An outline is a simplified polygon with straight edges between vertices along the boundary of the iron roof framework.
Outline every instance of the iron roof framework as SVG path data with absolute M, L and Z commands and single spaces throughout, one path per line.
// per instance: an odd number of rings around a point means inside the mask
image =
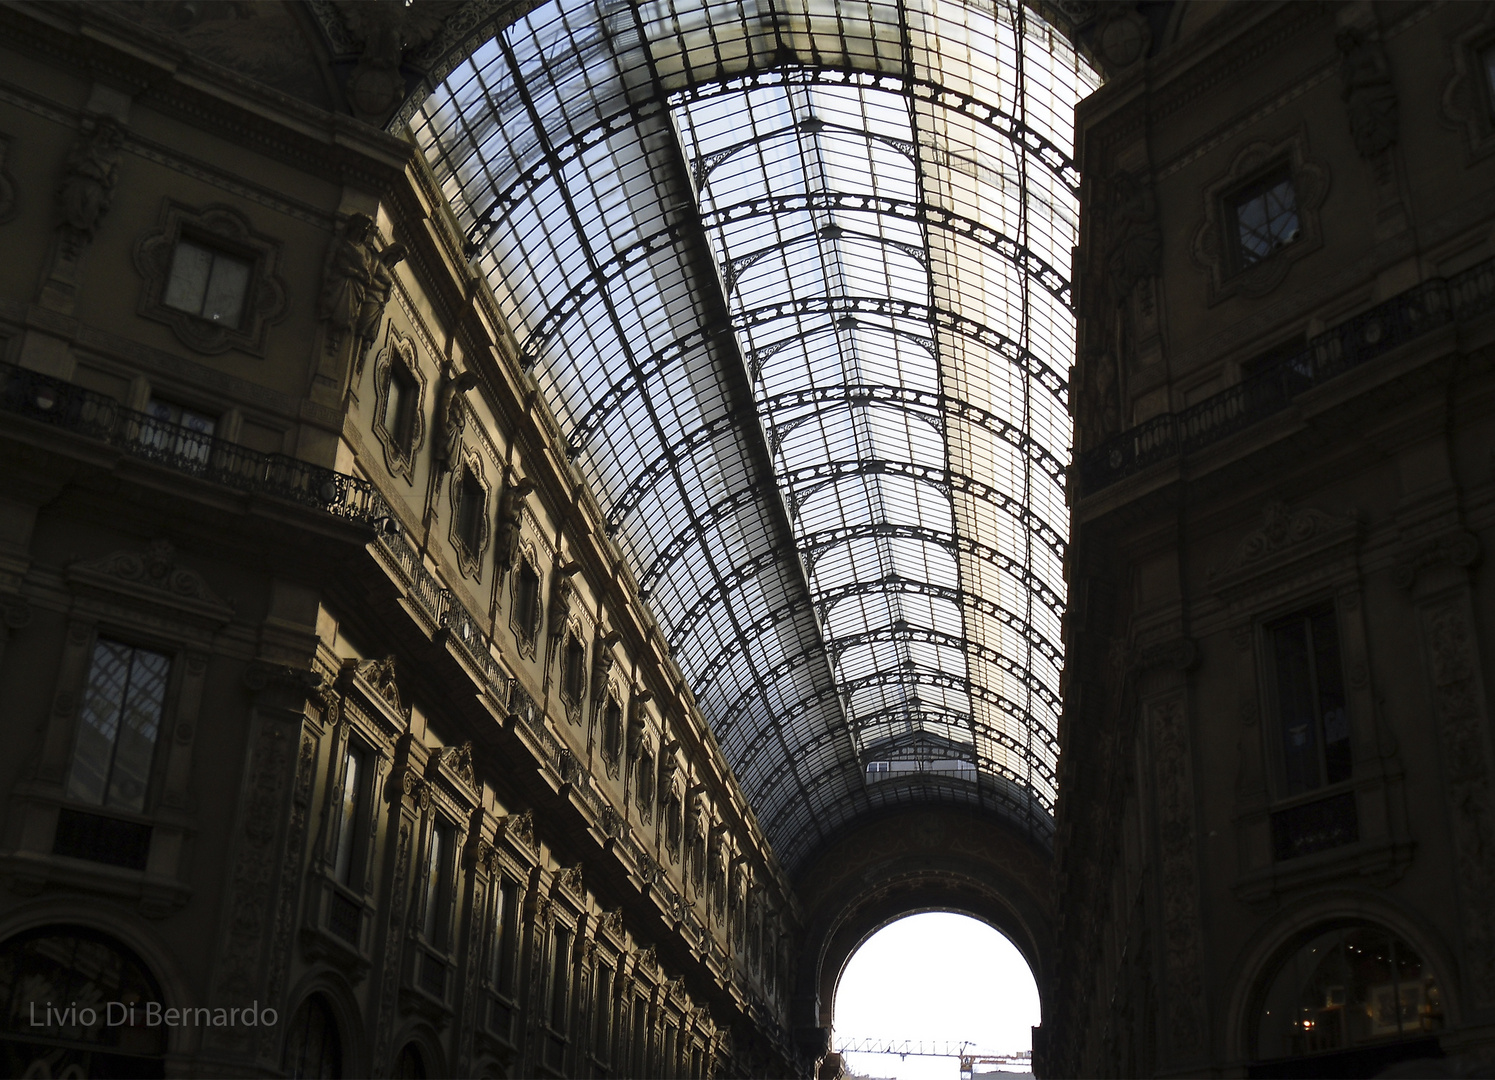
M 1064 38 L 1014 0 L 553 0 L 514 22 L 456 67 L 411 122 L 565 436 L 770 841 L 787 868 L 854 817 L 878 806 L 932 799 L 973 802 L 1004 814 L 1042 843 L 1052 833 L 1070 429 L 1065 378 L 1075 341 L 1066 268 L 1076 235 L 1078 173 L 1068 155 L 1074 102 L 1098 83 Z M 868 775 L 867 762 L 892 758 L 958 767 Z

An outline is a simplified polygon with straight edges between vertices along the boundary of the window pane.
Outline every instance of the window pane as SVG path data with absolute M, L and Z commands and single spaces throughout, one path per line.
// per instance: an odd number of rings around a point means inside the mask
M 121 644 L 100 639 L 96 645 L 82 705 L 68 789 L 70 798 L 103 805 L 110 767 L 128 681 L 131 649 Z
M 1305 620 L 1296 619 L 1272 631 L 1287 794 L 1294 794 L 1320 786 L 1316 723 Z
M 114 762 L 110 777 L 108 804 L 138 812 L 143 811 L 151 764 L 162 718 L 170 662 L 165 656 L 137 648 L 133 654 Z
M 444 878 L 448 859 L 447 826 L 437 823 L 432 832 L 427 873 L 425 906 L 423 931 L 427 941 L 435 945 L 441 945 L 440 934 L 443 921 L 441 916 L 445 898 Z
M 1312 618 L 1312 633 L 1315 652 L 1315 672 L 1317 677 L 1319 714 L 1321 718 L 1326 782 L 1331 784 L 1350 778 L 1352 766 L 1349 736 L 1349 722 L 1342 680 L 1342 672 L 1335 614 L 1330 608 L 1317 614 Z
M 234 327 L 239 326 L 250 273 L 249 263 L 220 253 L 215 253 L 201 313 L 205 319 Z
M 364 785 L 366 752 L 360 747 L 350 745 L 345 758 L 345 770 L 341 796 L 335 863 L 336 879 L 346 885 L 353 886 L 356 867 L 357 831 L 361 821 L 361 795 Z
M 183 239 L 177 244 L 163 302 L 167 306 L 196 315 L 201 314 L 213 263 L 213 252 Z

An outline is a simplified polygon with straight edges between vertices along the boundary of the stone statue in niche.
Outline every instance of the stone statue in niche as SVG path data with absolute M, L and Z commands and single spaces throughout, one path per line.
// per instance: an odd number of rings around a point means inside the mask
M 111 116 L 96 116 L 84 120 L 82 132 L 70 151 L 64 176 L 58 190 L 58 199 L 62 214 L 64 232 L 71 230 L 79 244 L 92 239 L 100 222 L 110 207 L 118 176 L 119 157 L 124 133 L 118 121 Z
M 384 311 L 393 289 L 392 268 L 404 259 L 406 251 L 402 244 L 394 243 L 380 250 L 373 221 L 366 214 L 356 213 L 349 217 L 329 253 L 319 305 L 319 317 L 328 324 L 327 346 L 330 353 L 338 348 L 347 334 L 358 341 L 357 357 L 359 373 L 368 348 L 377 337 Z
M 529 480 L 521 479 L 507 485 L 498 501 L 496 528 L 496 567 L 499 575 L 506 573 L 514 564 L 518 555 L 522 514 L 527 497 L 535 488 Z
M 1107 255 L 1107 269 L 1116 302 L 1125 302 L 1139 283 L 1157 276 L 1161 265 L 1162 245 L 1155 197 L 1148 183 L 1126 172 L 1119 172 L 1112 180 L 1111 229 L 1118 238 Z
M 1345 102 L 1353 140 L 1359 154 L 1368 161 L 1373 161 L 1397 142 L 1399 105 L 1388 58 L 1380 41 L 1373 39 L 1360 27 L 1344 26 L 1336 33 L 1336 44 L 1341 55 L 1340 66 L 1342 97 Z
M 439 468 L 444 472 L 454 468 L 459 455 L 466 419 L 466 408 L 462 395 L 476 385 L 476 375 L 470 371 L 456 372 L 452 365 L 446 365 L 436 409 L 434 449 Z
M 1117 366 L 1114 356 L 1106 351 L 1095 350 L 1087 352 L 1083 369 L 1083 381 L 1075 400 L 1077 433 L 1084 448 L 1092 448 L 1104 442 L 1120 429 L 1120 418 L 1116 372 Z

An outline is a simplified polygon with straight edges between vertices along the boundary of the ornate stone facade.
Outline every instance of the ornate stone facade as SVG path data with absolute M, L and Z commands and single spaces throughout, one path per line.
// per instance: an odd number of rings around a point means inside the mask
M 1490 842 L 1489 625 L 1495 594 L 1481 558 L 1495 529 L 1495 478 L 1489 458 L 1495 402 L 1489 137 L 1495 93 L 1474 67 L 1495 42 L 1492 5 L 1179 4 L 1151 8 L 1151 45 L 1078 109 L 1077 150 L 1089 223 L 1076 256 L 1081 401 L 1071 495 L 1066 684 L 1055 853 L 1054 978 L 1045 981 L 1034 1071 L 1053 1076 L 1313 1075 L 1488 1071 L 1495 1041 L 1490 985 Z M 1418 972 L 1416 1021 L 1360 1028 L 1364 985 L 1343 978 L 1327 1005 L 1312 979 L 1336 939 L 1390 941 Z M 1135 295 L 1149 202 L 1118 195 L 1117 177 L 1150 178 L 1158 239 L 1151 346 Z M 1397 318 L 1420 329 L 1391 337 Z

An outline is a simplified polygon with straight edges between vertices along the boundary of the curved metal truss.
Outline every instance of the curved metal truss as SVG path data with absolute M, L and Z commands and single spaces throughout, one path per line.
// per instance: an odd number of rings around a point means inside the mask
M 702 224 L 709 230 L 720 230 L 749 218 L 794 214 L 823 214 L 842 213 L 886 215 L 948 230 L 981 245 L 1019 268 L 1068 308 L 1071 303 L 1070 282 L 1026 245 L 979 221 L 932 203 L 851 193 L 819 191 L 784 195 L 769 195 L 723 207 L 703 215 Z
M 1074 102 L 1096 82 L 1059 35 L 1043 32 L 1019 0 L 658 0 L 552 0 L 528 10 L 456 67 L 410 121 L 579 469 L 771 841 L 789 867 L 858 813 L 921 799 L 956 799 L 1000 810 L 1042 842 L 1051 835 L 1071 426 L 1066 407 L 1075 328 L 1065 268 L 1076 237 L 1078 174 L 1067 152 Z M 896 744 L 899 754 L 969 760 L 972 775 L 869 781 L 867 755 Z
M 929 304 L 885 297 L 832 295 L 797 298 L 752 309 L 734 318 L 734 326 L 746 331 L 781 320 L 797 321 L 810 316 L 825 316 L 839 323 L 847 318 L 877 317 L 900 322 L 905 321 L 954 335 L 1001 356 L 1016 369 L 1043 387 L 1062 408 L 1067 400 L 1067 381 L 1047 362 L 1003 332 L 964 315 Z M 573 454 L 581 454 L 591 437 L 608 423 L 610 415 L 632 397 L 645 389 L 673 365 L 683 363 L 721 334 L 722 328 L 708 326 L 694 328 L 643 359 L 596 398 L 570 429 L 566 441 Z M 804 339 L 802 333 L 749 351 L 749 357 L 788 347 Z M 934 354 L 934 338 L 920 337 L 919 344 Z

